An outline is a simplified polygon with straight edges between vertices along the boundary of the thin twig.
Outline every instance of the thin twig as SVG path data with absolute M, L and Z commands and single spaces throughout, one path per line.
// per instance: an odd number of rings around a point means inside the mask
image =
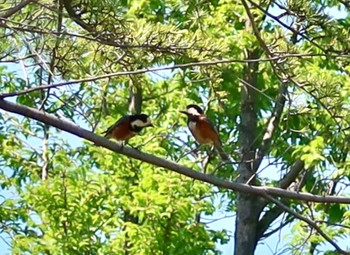
M 36 87 L 31 88 L 24 90 L 13 92 L 0 94 L 0 98 L 4 98 L 9 97 L 16 96 L 29 93 L 35 91 L 61 87 L 64 86 L 86 82 L 90 82 L 109 78 L 113 77 L 129 75 L 141 74 L 151 72 L 155 72 L 167 70 L 171 70 L 181 68 L 186 68 L 196 66 L 206 66 L 223 64 L 236 63 L 268 62 L 275 61 L 283 58 L 294 57 L 312 57 L 320 55 L 306 54 L 290 54 L 283 56 L 278 56 L 270 58 L 258 59 L 247 59 L 243 60 L 231 59 L 220 60 L 197 62 L 193 62 L 189 63 L 163 67 L 155 68 L 140 69 L 131 71 L 118 72 L 97 76 L 90 77 L 81 79 L 63 82 L 58 83 L 54 84 L 43 84 Z M 343 55 L 338 57 L 350 57 L 350 55 Z
M 295 29 L 289 26 L 283 22 L 275 16 L 268 12 L 262 7 L 258 4 L 252 1 L 253 0 L 248 0 L 251 4 L 262 12 L 266 15 L 274 20 L 282 26 L 287 29 L 303 38 L 324 52 L 327 52 L 327 50 L 322 47 L 306 36 Z
M 234 214 L 232 215 L 227 215 L 229 216 L 225 215 L 225 216 L 214 219 L 201 218 L 202 222 L 203 223 L 207 225 L 210 224 L 214 223 L 218 221 L 222 221 L 220 220 L 231 218 L 237 216 Z
M 318 220 L 314 222 L 321 223 L 322 223 L 337 227 L 350 229 L 350 226 L 345 225 L 343 224 L 333 223 L 329 221 Z
M 250 8 L 245 0 L 242 0 L 242 3 L 245 9 L 249 19 L 251 25 L 256 38 L 257 39 L 260 46 L 268 57 L 272 57 L 272 53 L 271 52 L 265 43 L 260 34 L 259 30 L 256 25 L 253 14 L 251 13 Z
M 273 101 L 274 99 L 262 91 L 252 85 L 248 82 L 244 80 L 239 78 L 238 80 L 241 82 L 245 85 L 256 91 L 270 100 Z

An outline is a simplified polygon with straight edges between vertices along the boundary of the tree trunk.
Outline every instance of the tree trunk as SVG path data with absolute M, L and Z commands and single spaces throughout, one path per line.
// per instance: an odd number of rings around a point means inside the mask
M 240 140 L 240 144 L 242 156 L 242 163 L 239 165 L 238 170 L 239 175 L 238 182 L 254 184 L 255 182 L 255 177 L 250 180 L 254 172 L 254 162 L 257 146 L 256 142 L 257 134 L 257 120 L 256 97 L 256 91 L 253 89 L 257 87 L 257 74 L 259 65 L 257 61 L 256 63 L 248 63 L 244 71 L 244 80 L 247 84 L 242 85 L 241 111 Z M 256 196 L 239 193 L 237 196 L 236 206 L 237 206 L 236 222 L 235 239 L 235 246 L 234 255 L 250 255 L 254 254 L 257 242 L 256 235 L 257 224 L 261 209 L 261 200 Z M 246 53 L 248 59 L 259 58 L 261 54 L 259 49 L 255 49 Z

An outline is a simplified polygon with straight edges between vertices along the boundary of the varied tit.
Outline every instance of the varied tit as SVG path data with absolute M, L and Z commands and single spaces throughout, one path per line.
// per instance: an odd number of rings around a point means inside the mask
M 190 104 L 185 108 L 187 109 L 179 112 L 186 114 L 188 118 L 187 124 L 189 129 L 196 140 L 200 144 L 210 144 L 214 146 L 223 161 L 228 161 L 229 159 L 228 155 L 224 152 L 220 138 L 218 133 L 211 122 L 207 117 L 199 106 L 194 104 Z
M 121 118 L 113 125 L 107 129 L 108 130 L 103 133 L 105 133 L 105 137 L 110 138 L 112 138 L 121 141 L 127 141 L 134 136 L 139 133 L 142 129 L 146 127 L 153 126 L 148 115 L 144 114 L 136 114 L 134 115 L 127 115 Z

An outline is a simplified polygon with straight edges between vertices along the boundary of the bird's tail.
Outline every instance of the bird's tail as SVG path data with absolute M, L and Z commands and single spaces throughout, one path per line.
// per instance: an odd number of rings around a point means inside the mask
M 221 145 L 222 144 L 214 144 L 214 146 L 220 157 L 223 161 L 230 161 L 230 159 L 228 155 L 223 149 Z
M 105 131 L 101 133 L 104 137 L 109 138 L 110 138 L 110 132 L 109 134 L 108 130 Z
M 111 134 L 114 128 L 116 127 L 117 123 L 111 126 L 101 134 L 105 135 L 104 136 L 104 137 L 108 138 L 108 139 L 112 137 Z

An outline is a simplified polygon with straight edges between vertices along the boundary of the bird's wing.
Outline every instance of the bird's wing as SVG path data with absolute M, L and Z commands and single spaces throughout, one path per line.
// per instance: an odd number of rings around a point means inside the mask
M 104 132 L 103 133 L 105 137 L 109 135 L 114 129 L 115 128 L 121 124 L 125 122 L 129 121 L 129 115 L 127 115 L 122 117 L 118 120 Z
M 218 132 L 212 122 L 205 116 L 201 117 L 207 122 L 215 133 L 217 137 L 216 143 L 214 140 L 214 146 L 216 149 L 219 155 L 223 161 L 228 161 L 230 160 L 228 154 L 224 151 L 222 147 L 222 143 Z
M 200 118 L 209 124 L 210 127 L 216 134 L 221 145 L 221 142 L 218 131 L 217 130 L 214 125 L 209 118 L 205 116 L 201 116 Z

